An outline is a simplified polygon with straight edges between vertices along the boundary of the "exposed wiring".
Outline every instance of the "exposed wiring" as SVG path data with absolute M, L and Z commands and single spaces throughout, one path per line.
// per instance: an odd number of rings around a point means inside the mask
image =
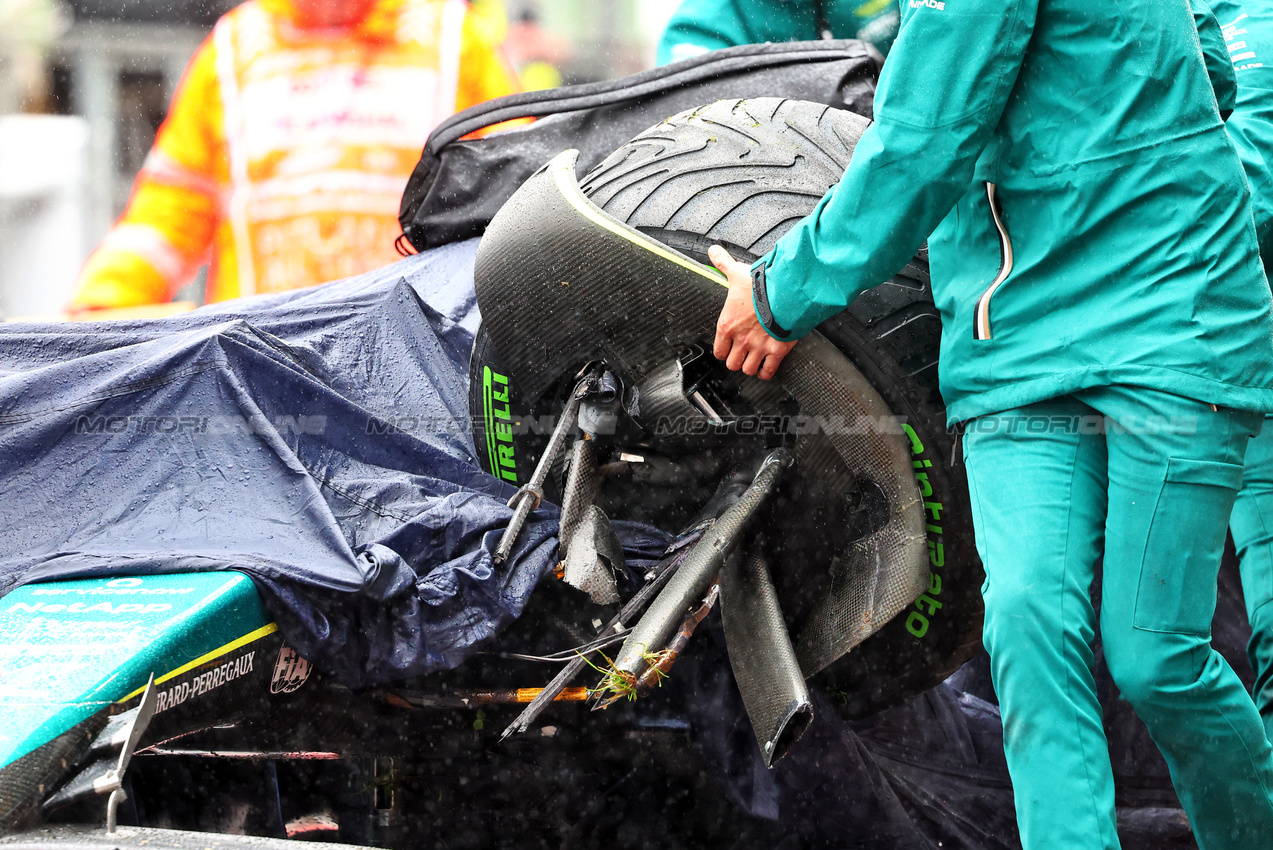
M 580 654 L 593 652 L 600 649 L 604 649 L 622 641 L 631 629 L 624 628 L 609 635 L 600 637 L 580 646 L 543 656 L 539 656 L 508 652 L 502 652 L 482 653 L 508 659 L 547 663 L 565 663 L 573 660 Z

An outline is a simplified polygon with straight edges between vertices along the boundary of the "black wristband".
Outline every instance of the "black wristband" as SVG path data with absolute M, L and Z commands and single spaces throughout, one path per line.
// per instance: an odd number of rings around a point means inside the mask
M 792 333 L 777 323 L 773 316 L 768 299 L 765 272 L 765 265 L 756 265 L 752 270 L 753 295 L 758 315 L 763 326 L 774 336 L 785 339 Z

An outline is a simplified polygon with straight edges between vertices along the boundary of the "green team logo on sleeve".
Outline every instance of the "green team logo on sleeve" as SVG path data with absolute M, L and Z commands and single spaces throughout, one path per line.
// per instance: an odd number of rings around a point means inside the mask
M 509 378 L 484 367 L 483 372 L 483 405 L 489 469 L 492 475 L 514 484 L 517 480 L 511 413 L 509 400 L 510 392 Z

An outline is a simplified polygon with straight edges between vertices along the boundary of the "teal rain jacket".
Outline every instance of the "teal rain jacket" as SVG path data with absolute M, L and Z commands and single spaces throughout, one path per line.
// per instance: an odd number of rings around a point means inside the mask
M 941 387 L 952 423 L 1103 384 L 1144 386 L 1239 409 L 1273 410 L 1273 323 L 1242 168 L 1224 130 L 1187 0 L 1093 5 L 1089 0 L 906 0 L 900 33 L 881 76 L 874 124 L 864 133 L 842 181 L 754 267 L 758 314 L 775 337 L 798 338 L 903 266 L 928 235 L 934 296 L 942 316 Z
M 753 43 L 811 40 L 822 38 L 818 24 L 818 3 L 813 0 L 684 0 L 670 20 L 658 46 L 657 60 L 660 65 L 694 56 L 715 49 Z M 833 38 L 855 38 L 871 43 L 883 54 L 887 54 L 898 32 L 899 14 L 897 0 L 822 0 L 822 14 L 826 27 Z
M 1219 19 L 1237 81 L 1237 105 L 1226 125 L 1244 168 L 1251 192 L 1255 226 L 1262 255 L 1273 260 L 1273 0 L 1212 0 L 1211 6 Z
M 1198 31 L 1205 62 L 1222 119 L 1227 121 L 1236 106 L 1237 82 L 1233 64 L 1230 59 L 1224 32 L 1212 7 L 1204 0 L 1191 0 L 1194 19 Z

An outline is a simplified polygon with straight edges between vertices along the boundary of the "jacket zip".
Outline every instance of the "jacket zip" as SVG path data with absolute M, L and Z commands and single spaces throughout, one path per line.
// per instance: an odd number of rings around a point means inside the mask
M 987 340 L 991 338 L 990 314 L 989 310 L 991 297 L 1011 273 L 1013 266 L 1013 247 L 1008 233 L 1004 225 L 997 204 L 995 183 L 986 182 L 985 186 L 991 213 L 999 238 L 1001 251 L 1001 265 L 998 273 L 994 280 L 978 299 L 976 303 L 974 319 L 974 338 L 978 340 Z

